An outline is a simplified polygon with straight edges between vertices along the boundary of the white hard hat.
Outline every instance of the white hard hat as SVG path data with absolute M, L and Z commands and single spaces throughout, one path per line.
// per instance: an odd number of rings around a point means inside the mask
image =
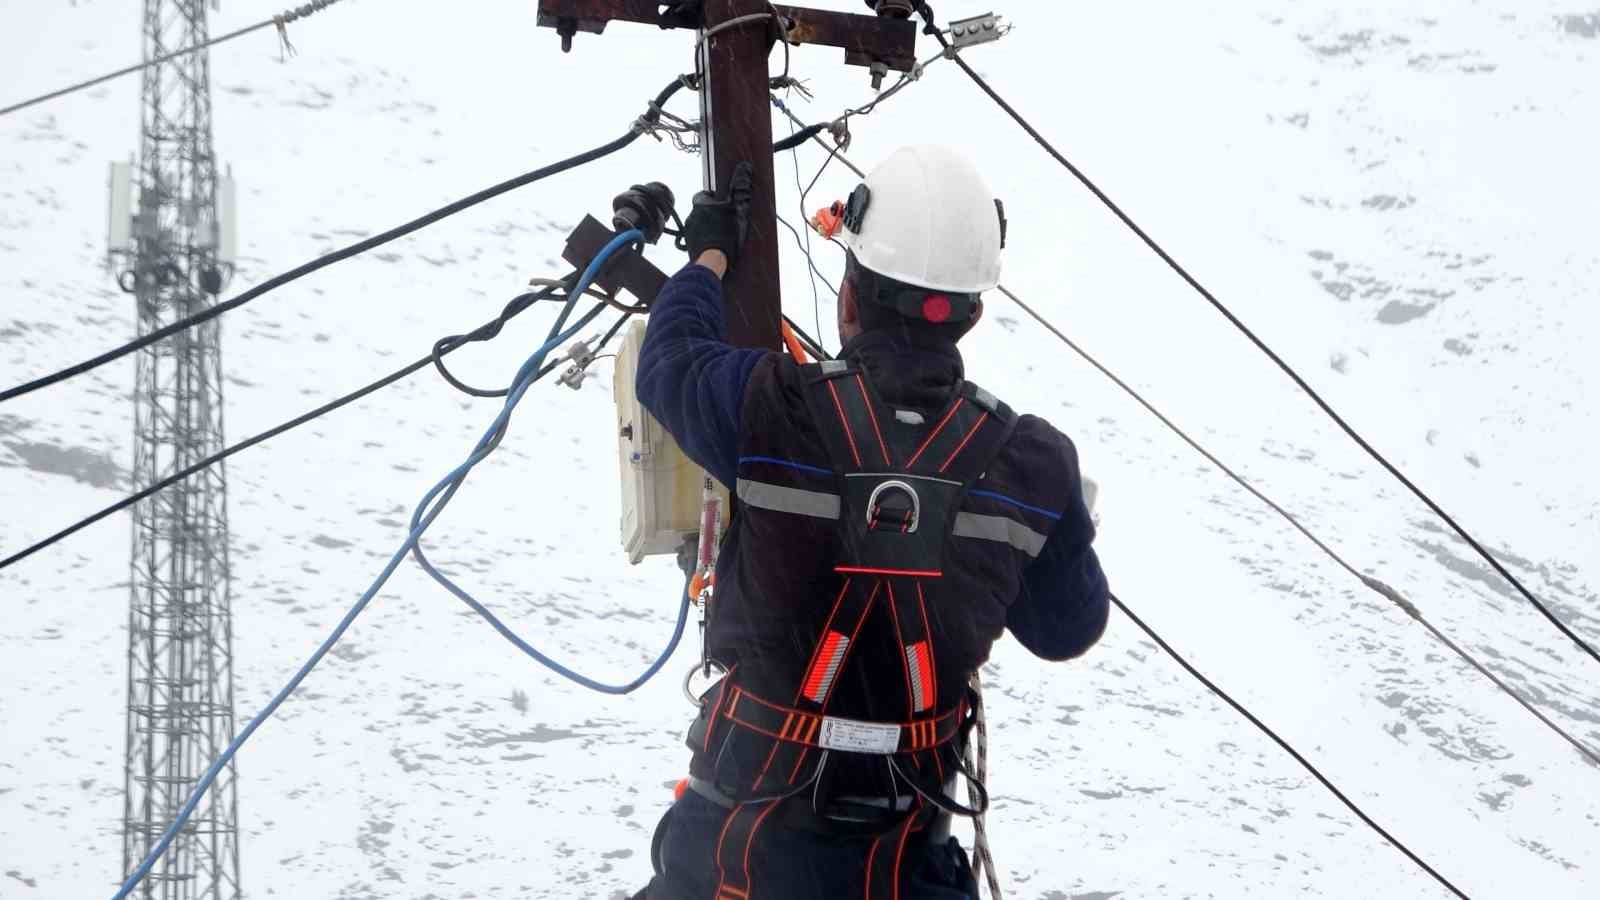
M 974 165 L 961 155 L 946 147 L 926 145 L 900 149 L 870 172 L 864 187 L 854 195 L 839 235 L 861 265 L 875 273 L 919 288 L 975 295 L 999 284 L 1001 252 L 1004 242 L 1002 209 Z

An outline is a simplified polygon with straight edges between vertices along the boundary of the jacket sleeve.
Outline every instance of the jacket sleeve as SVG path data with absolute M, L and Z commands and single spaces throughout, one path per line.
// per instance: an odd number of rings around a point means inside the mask
M 670 433 L 689 458 L 731 489 L 736 477 L 741 407 L 753 367 L 770 351 L 734 347 L 727 342 L 723 319 L 721 282 L 711 270 L 691 263 L 670 279 L 654 301 L 637 368 L 635 388 L 639 401 Z
M 1101 639 L 1108 620 L 1110 591 L 1092 544 L 1096 532 L 1084 498 L 1076 451 L 1069 440 L 1063 439 L 1068 465 L 1069 503 L 1037 556 L 1025 570 L 1019 596 L 1008 612 L 1007 627 L 1029 651 L 1046 660 L 1061 661 L 1079 657 Z

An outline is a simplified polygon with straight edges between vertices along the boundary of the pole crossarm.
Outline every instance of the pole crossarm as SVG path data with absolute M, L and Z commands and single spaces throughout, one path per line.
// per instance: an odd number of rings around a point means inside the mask
M 869 66 L 879 62 L 892 71 L 909 72 L 914 68 L 917 27 L 912 21 L 773 3 L 771 8 L 783 19 L 783 32 L 788 43 L 836 47 L 845 50 L 845 62 L 850 65 Z M 577 31 L 600 34 L 611 20 L 653 25 L 662 28 L 698 28 L 701 23 L 696 17 L 674 12 L 674 7 L 649 0 L 538 0 L 538 25 L 556 28 L 566 41 Z

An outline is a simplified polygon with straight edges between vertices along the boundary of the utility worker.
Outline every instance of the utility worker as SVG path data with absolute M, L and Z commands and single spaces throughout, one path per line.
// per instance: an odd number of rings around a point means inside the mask
M 1006 227 L 1003 210 L 970 162 L 946 148 L 912 147 L 893 154 L 843 203 L 818 215 L 849 251 L 838 307 L 840 360 L 804 366 L 777 352 L 732 347 L 725 338 L 721 277 L 737 266 L 749 226 L 750 170 L 744 163 L 721 195 L 699 194 L 684 229 L 692 262 L 670 280 L 654 302 L 637 372 L 637 395 L 698 465 L 735 491 L 739 503 L 720 548 L 705 651 L 727 674 L 706 690 L 686 741 L 693 752 L 687 787 L 657 829 L 647 900 L 976 899 L 977 890 L 967 858 L 950 832 L 951 816 L 981 813 L 955 799 L 972 712 L 970 680 L 1006 627 L 1031 653 L 1048 660 L 1067 660 L 1087 652 L 1105 630 L 1109 599 L 1073 443 L 1042 418 L 1017 414 L 987 391 L 966 381 L 957 343 L 981 318 L 981 293 L 997 286 Z

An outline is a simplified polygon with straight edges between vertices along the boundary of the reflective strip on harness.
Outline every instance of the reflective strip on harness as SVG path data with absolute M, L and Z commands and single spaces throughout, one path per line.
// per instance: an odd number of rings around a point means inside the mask
M 932 683 L 932 668 L 929 644 L 924 640 L 904 648 L 912 692 L 913 707 L 916 712 L 926 711 L 931 705 Z
M 802 694 L 815 703 L 821 704 L 827 696 L 847 651 L 850 641 L 847 636 L 837 631 L 830 630 L 825 639 L 821 652 L 817 654 L 815 662 L 807 676 Z
M 777 512 L 782 512 L 826 519 L 839 519 L 841 506 L 840 497 L 836 494 L 811 491 L 744 479 L 737 479 L 737 496 L 743 502 L 751 506 Z
M 1042 550 L 1047 540 L 1046 536 L 1013 519 L 1007 517 L 960 512 L 955 517 L 953 532 L 955 536 L 981 539 L 1005 543 L 1035 558 Z

